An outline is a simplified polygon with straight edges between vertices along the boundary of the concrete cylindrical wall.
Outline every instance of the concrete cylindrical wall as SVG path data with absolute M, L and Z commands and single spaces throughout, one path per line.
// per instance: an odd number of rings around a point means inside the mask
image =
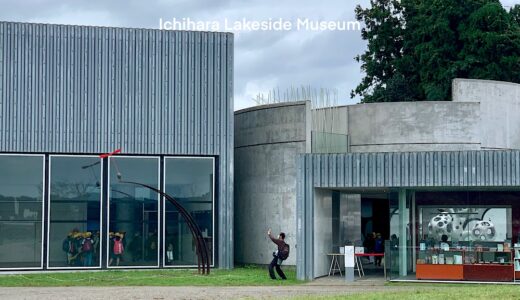
M 296 158 L 298 154 L 307 152 L 310 147 L 310 127 L 307 121 L 310 110 L 309 104 L 305 102 L 296 102 L 255 107 L 235 112 L 235 229 L 235 262 L 240 263 L 269 264 L 272 259 L 272 253 L 277 246 L 268 239 L 266 233 L 268 228 L 272 228 L 274 236 L 281 231 L 286 232 L 286 241 L 291 247 L 291 253 L 285 265 L 294 265 L 296 261 L 296 214 Z
M 480 111 L 480 137 L 482 145 L 482 149 L 520 149 L 520 116 L 520 84 L 486 80 L 464 79 L 455 79 L 452 84 L 453 98 L 454 102 L 467 102 L 479 103 Z

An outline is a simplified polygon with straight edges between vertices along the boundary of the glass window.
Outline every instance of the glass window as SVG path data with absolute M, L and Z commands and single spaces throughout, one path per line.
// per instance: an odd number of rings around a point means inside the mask
M 130 266 L 159 266 L 158 258 L 159 248 L 158 223 L 159 214 L 158 207 L 160 195 L 150 189 L 130 183 L 124 181 L 146 184 L 155 188 L 159 188 L 159 159 L 151 157 L 110 157 L 109 220 L 109 229 L 108 246 L 109 267 Z
M 42 268 L 42 235 L 43 173 L 43 156 L 0 155 L 0 268 Z
M 470 246 L 473 244 L 494 244 L 503 242 L 507 240 L 511 240 L 511 209 L 504 207 L 462 206 L 423 206 L 419 208 L 420 218 L 419 229 L 421 236 L 422 242 L 431 247 L 446 244 L 465 246 Z
M 213 209 L 214 203 L 213 191 L 214 187 L 214 160 L 211 158 L 182 158 L 165 158 L 165 190 L 169 195 L 173 197 L 190 213 L 202 232 L 210 253 L 211 264 L 213 264 L 213 255 L 214 237 L 213 233 L 214 225 Z M 165 205 L 164 237 L 165 245 L 163 254 L 165 266 L 188 266 L 197 264 L 197 259 L 195 245 L 191 232 L 186 222 L 174 206 L 166 200 Z
M 101 179 L 102 161 L 97 157 L 63 156 L 51 156 L 50 163 L 50 200 L 49 223 L 48 258 L 48 268 L 62 268 L 73 267 L 77 268 L 100 267 L 100 252 L 101 204 Z

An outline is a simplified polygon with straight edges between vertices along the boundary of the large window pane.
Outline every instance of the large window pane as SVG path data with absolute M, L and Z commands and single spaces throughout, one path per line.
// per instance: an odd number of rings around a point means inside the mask
M 43 188 L 43 156 L 28 156 L 0 155 L 0 268 L 41 268 L 42 242 L 42 210 Z
M 494 244 L 503 242 L 512 239 L 511 208 L 487 206 L 449 206 L 422 206 L 418 209 L 420 214 L 419 227 L 420 237 L 425 245 L 433 247 L 441 243 L 445 243 L 463 246 L 471 246 L 475 244 Z
M 50 165 L 50 208 L 48 258 L 50 268 L 77 267 L 100 267 L 100 246 L 101 242 L 99 234 L 101 225 L 100 219 L 101 211 L 100 199 L 101 193 L 102 161 L 97 157 L 61 156 L 51 156 Z
M 210 252 L 210 258 L 213 263 L 212 253 L 214 238 L 214 233 L 213 205 L 214 201 L 213 192 L 214 181 L 213 162 L 213 158 L 165 158 L 165 189 L 167 193 L 175 198 L 192 216 L 201 230 Z M 165 233 L 164 262 L 165 266 L 174 266 L 197 265 L 197 260 L 195 242 L 187 224 L 175 207 L 166 200 L 165 207 Z
M 110 157 L 110 185 L 109 196 L 110 200 L 109 229 L 109 266 L 113 267 L 122 266 L 158 266 L 159 237 L 158 232 L 158 215 L 159 194 L 146 188 L 134 184 L 124 183 L 126 181 L 144 184 L 157 188 L 159 184 L 159 158 L 125 157 Z M 120 173 L 121 181 L 117 178 Z

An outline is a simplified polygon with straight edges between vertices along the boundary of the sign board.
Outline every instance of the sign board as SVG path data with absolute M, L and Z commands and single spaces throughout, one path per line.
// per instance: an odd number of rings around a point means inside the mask
M 354 246 L 345 246 L 344 250 L 345 260 L 345 268 L 354 268 L 355 264 L 355 257 Z

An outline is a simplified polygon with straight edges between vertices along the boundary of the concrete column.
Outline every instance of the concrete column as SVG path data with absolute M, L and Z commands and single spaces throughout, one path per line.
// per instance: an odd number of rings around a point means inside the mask
M 407 237 L 406 233 L 407 229 L 407 218 L 408 220 L 406 205 L 406 189 L 400 189 L 398 198 L 399 218 L 399 272 L 400 276 L 407 276 Z

